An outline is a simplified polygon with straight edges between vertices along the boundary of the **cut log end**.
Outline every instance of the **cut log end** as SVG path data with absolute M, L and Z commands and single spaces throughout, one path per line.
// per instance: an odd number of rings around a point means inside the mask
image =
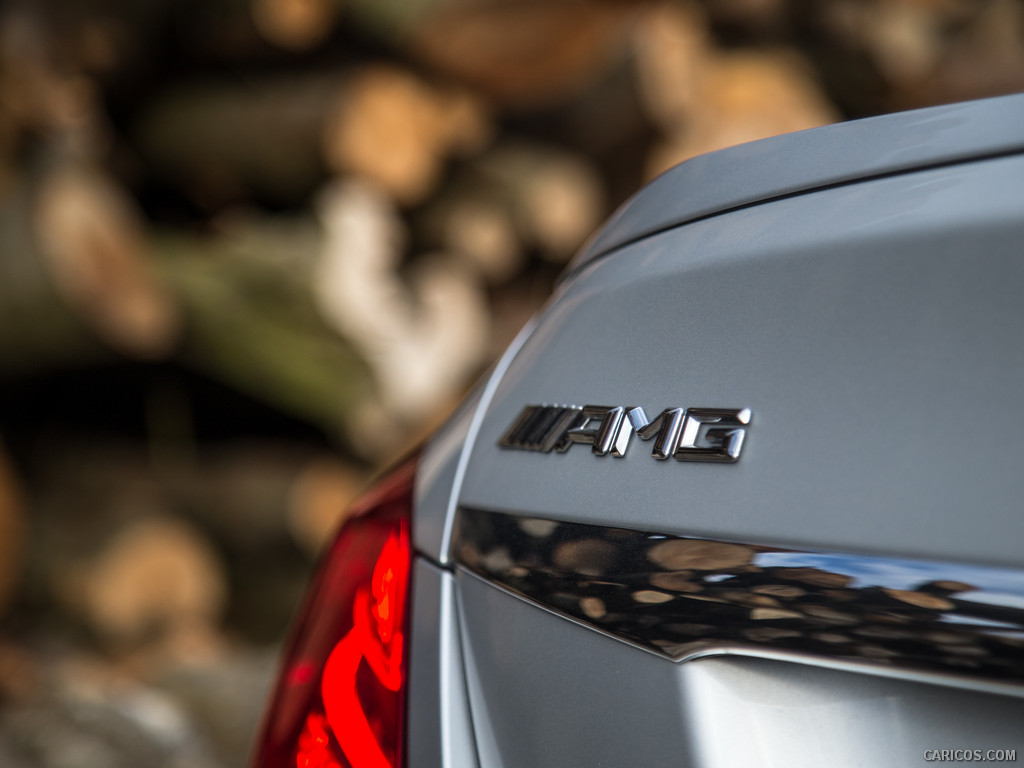
M 81 320 L 103 340 L 114 348 L 133 357 L 145 359 L 161 358 L 168 353 L 176 340 L 180 326 L 179 313 L 170 296 L 146 269 L 148 258 L 140 221 L 128 200 L 99 172 L 76 167 L 58 169 L 45 178 L 38 192 L 34 226 L 47 268 L 59 293 Z
M 337 16 L 338 4 L 335 0 L 252 0 L 251 13 L 254 24 L 262 37 L 275 46 L 289 51 L 304 51 L 312 48 L 323 41 L 329 34 Z
M 353 76 L 347 88 L 340 95 L 323 134 L 324 153 L 329 167 L 338 173 L 353 173 L 375 182 L 403 204 L 414 204 L 422 200 L 436 185 L 448 154 L 468 154 L 478 149 L 490 138 L 490 119 L 479 102 L 464 92 L 448 92 L 435 88 L 409 73 L 390 66 L 371 66 Z
M 182 627 L 197 625 L 212 626 L 218 621 L 227 599 L 227 579 L 218 556 L 199 533 L 181 520 L 165 516 L 150 516 L 127 526 L 92 557 L 64 569 L 57 576 L 57 594 L 104 639 L 116 645 L 131 645 L 154 634 L 172 634 Z

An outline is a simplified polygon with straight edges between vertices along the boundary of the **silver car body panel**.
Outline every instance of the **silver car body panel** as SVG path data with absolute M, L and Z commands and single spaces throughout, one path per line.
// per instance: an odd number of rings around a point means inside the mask
M 481 425 L 458 502 L 474 508 L 682 535 L 781 546 L 1015 566 L 1024 540 L 1024 475 L 1019 469 L 1024 450 L 1024 350 L 1022 346 L 1024 267 L 1024 155 L 864 182 L 746 208 L 653 236 L 590 266 L 562 287 L 499 384 Z M 731 465 L 651 461 L 639 443 L 622 459 L 594 456 L 584 449 L 548 454 L 502 450 L 497 443 L 525 403 L 639 403 L 654 412 L 673 405 L 749 407 L 753 413 L 741 461 Z
M 1020 749 L 1024 700 L 985 692 L 768 659 L 724 656 L 677 664 L 613 640 L 533 606 L 465 572 L 456 573 L 463 615 L 501 615 L 502 622 L 464 622 L 467 675 L 481 766 L 555 768 L 671 766 L 722 768 L 729 766 L 908 766 L 923 763 L 925 750 L 950 748 Z
M 499 360 L 481 380 L 456 411 L 431 439 L 423 452 L 416 478 L 414 494 L 413 544 L 418 552 L 438 563 L 448 563 L 451 534 L 457 512 L 458 496 L 481 423 L 495 391 L 505 372 L 534 327 L 532 320 L 519 333 Z
M 925 168 L 1018 152 L 1024 149 L 1024 135 L 1020 130 L 1024 98 L 1016 95 L 970 103 L 947 105 L 866 119 L 777 136 L 696 157 L 665 172 L 624 204 L 584 247 L 571 266 L 569 272 L 624 245 L 661 231 L 724 211 L 816 189 Z
M 408 737 L 413 766 L 458 766 L 462 768 L 475 768 L 479 766 L 467 694 L 453 574 L 420 559 L 415 566 L 413 577 L 414 584 L 412 626 L 413 639 L 410 656 L 409 701 L 425 703 L 421 706 L 410 708 Z
M 540 766 L 917 765 L 926 749 L 1024 749 L 1024 702 L 991 680 L 940 674 L 775 652 L 675 661 L 615 638 L 450 563 L 448 548 L 459 509 L 776 548 L 992 569 L 1022 584 L 1024 413 L 1024 154 L 1024 96 L 854 123 L 728 150 L 688 163 L 642 192 L 581 255 L 546 309 L 482 387 L 480 396 L 428 448 L 418 490 L 414 542 L 427 559 L 416 570 L 410 710 L 410 765 L 466 765 L 473 748 L 482 768 Z M 642 406 L 655 415 L 665 407 L 748 408 L 753 413 L 738 462 L 702 463 L 651 460 L 651 443 L 634 440 L 624 456 L 596 456 L 585 444 L 549 453 L 501 449 L 499 441 L 525 405 L 540 404 Z M 441 716 L 427 711 L 447 696 Z

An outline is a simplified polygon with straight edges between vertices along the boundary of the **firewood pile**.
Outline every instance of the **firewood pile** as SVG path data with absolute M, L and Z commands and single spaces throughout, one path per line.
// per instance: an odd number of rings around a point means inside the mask
M 1015 91 L 1024 87 L 1024 3 L 1016 0 L 190 0 L 11 1 L 0 7 L 0 763 L 6 765 L 242 765 L 274 651 L 315 555 L 370 472 L 428 433 L 544 300 L 560 270 L 594 228 L 646 179 L 691 156 L 741 142 L 852 117 Z

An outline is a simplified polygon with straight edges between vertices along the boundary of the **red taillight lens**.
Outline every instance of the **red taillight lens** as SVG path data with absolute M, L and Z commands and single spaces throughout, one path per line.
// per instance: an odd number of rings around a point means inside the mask
M 409 584 L 411 564 L 410 523 L 415 460 L 410 460 L 389 475 L 359 501 L 323 560 L 309 592 L 265 719 L 252 768 L 398 768 L 403 762 L 406 653 Z

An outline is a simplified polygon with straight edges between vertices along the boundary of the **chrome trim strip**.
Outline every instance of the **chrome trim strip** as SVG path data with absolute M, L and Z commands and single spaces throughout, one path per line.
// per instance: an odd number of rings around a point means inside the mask
M 530 599 L 458 564 L 455 568 L 456 574 L 475 579 L 516 599 L 527 603 L 589 631 L 593 631 L 642 651 L 674 663 L 686 663 L 710 658 L 733 657 L 762 659 L 803 665 L 858 674 L 870 674 L 878 677 L 951 687 L 980 692 L 1024 698 L 1024 686 L 1014 682 L 973 677 L 959 670 L 935 671 L 872 663 L 861 660 L 842 660 L 789 651 L 760 647 L 740 646 L 723 643 L 708 646 L 678 658 L 667 658 L 663 652 L 621 638 L 587 621 L 582 621 Z
M 460 509 L 452 554 L 454 562 L 511 592 L 597 630 L 677 661 L 722 653 L 814 659 L 819 663 L 869 665 L 881 669 L 963 676 L 996 684 L 1024 685 L 1024 570 L 799 550 L 686 537 Z

